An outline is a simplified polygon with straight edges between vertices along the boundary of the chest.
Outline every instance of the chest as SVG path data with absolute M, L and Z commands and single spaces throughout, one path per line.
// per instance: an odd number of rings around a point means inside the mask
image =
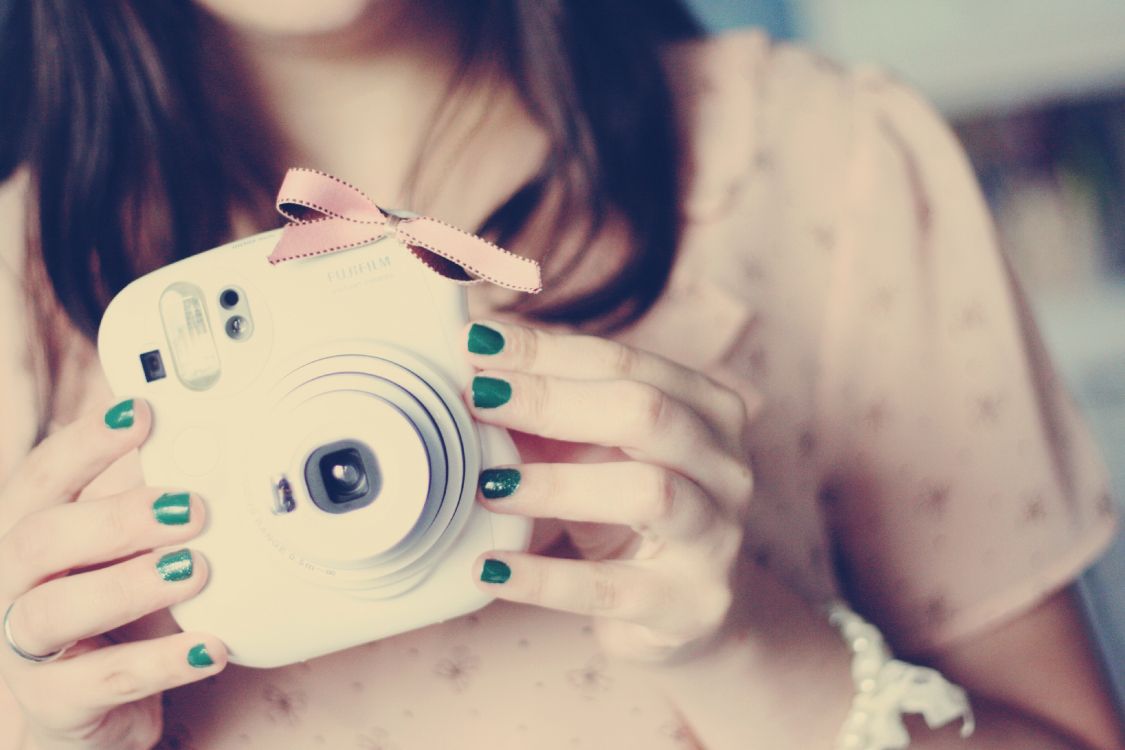
M 601 657 L 589 620 L 500 602 L 470 616 L 282 669 L 258 670 L 232 667 L 217 677 L 166 695 L 166 734 L 161 749 L 316 747 L 398 750 L 441 747 L 490 748 L 612 748 L 636 744 L 653 749 L 695 747 L 664 697 L 627 667 Z

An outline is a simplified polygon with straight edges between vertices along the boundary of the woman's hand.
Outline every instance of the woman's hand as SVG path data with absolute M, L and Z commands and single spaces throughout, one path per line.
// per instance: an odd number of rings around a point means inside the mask
M 722 626 L 732 600 L 731 575 L 742 542 L 742 516 L 753 492 L 752 474 L 743 452 L 748 413 L 742 398 L 703 375 L 662 358 L 596 337 L 556 334 L 510 324 L 473 325 L 466 333 L 471 363 L 485 370 L 477 374 L 466 397 L 477 420 L 549 439 L 613 449 L 611 460 L 601 463 L 536 463 L 486 469 L 482 474 L 479 500 L 494 512 L 564 520 L 583 561 L 504 551 L 489 552 L 478 560 L 480 585 L 497 597 L 595 616 L 603 647 L 617 655 L 646 660 L 662 659 L 709 638 Z
M 79 749 L 147 750 L 159 740 L 162 723 L 160 692 L 213 675 L 226 665 L 224 645 L 209 635 L 183 633 L 142 641 L 114 643 L 103 634 L 198 593 L 207 578 L 206 564 L 200 556 L 178 546 L 200 533 L 204 507 L 198 498 L 179 491 L 142 487 L 109 497 L 72 503 L 83 488 L 118 458 L 141 444 L 149 432 L 152 416 L 145 402 L 125 402 L 102 414 L 89 415 L 50 436 L 30 453 L 0 492 L 0 611 L 8 611 L 9 639 L 30 655 L 41 656 L 66 649 L 58 660 L 40 664 L 18 655 L 8 644 L 0 644 L 0 675 L 23 709 L 28 746 L 38 750 Z M 150 550 L 176 544 L 177 550 L 164 554 Z

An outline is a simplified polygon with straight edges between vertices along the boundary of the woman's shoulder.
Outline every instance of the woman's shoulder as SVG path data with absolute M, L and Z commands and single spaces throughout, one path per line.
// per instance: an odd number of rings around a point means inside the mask
M 668 67 L 684 136 L 686 167 L 684 210 L 687 221 L 708 222 L 728 215 L 750 186 L 757 186 L 761 194 L 784 194 L 786 203 L 804 215 L 830 211 L 871 132 L 872 122 L 893 139 L 895 130 L 931 132 L 945 128 L 940 116 L 914 91 L 874 64 L 844 65 L 802 44 L 775 40 L 759 28 L 726 32 L 682 43 L 670 50 Z
M 816 197 L 800 183 L 808 181 L 822 185 L 846 159 L 851 134 L 848 125 L 853 104 L 854 72 L 801 45 L 773 40 L 764 31 L 752 29 L 727 32 L 682 44 L 671 51 L 669 69 L 684 136 L 686 163 L 685 214 L 688 220 L 709 221 L 728 213 L 732 203 L 750 182 L 760 184 L 783 180 L 795 197 L 807 201 Z

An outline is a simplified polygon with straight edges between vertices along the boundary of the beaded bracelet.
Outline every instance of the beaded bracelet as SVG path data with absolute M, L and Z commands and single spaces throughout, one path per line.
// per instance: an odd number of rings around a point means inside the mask
M 931 730 L 940 728 L 960 717 L 962 721 L 960 733 L 963 738 L 970 736 L 976 727 L 967 693 L 933 669 L 913 665 L 893 658 L 880 631 L 841 601 L 833 601 L 827 608 L 829 622 L 837 629 L 853 655 L 851 672 L 857 691 L 835 745 L 835 750 L 902 750 L 910 745 L 910 736 L 902 720 L 904 713 L 920 713 Z

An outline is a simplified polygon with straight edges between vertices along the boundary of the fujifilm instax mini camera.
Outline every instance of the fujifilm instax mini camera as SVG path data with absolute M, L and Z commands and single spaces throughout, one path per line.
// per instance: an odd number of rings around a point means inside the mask
M 474 501 L 480 468 L 516 462 L 515 448 L 504 430 L 473 422 L 459 395 L 473 373 L 461 355 L 459 337 L 467 317 L 464 287 L 426 267 L 397 238 L 387 237 L 357 248 L 271 266 L 266 259 L 280 235 L 280 230 L 250 237 L 169 265 L 134 281 L 112 300 L 103 318 L 98 339 L 99 356 L 114 394 L 148 399 L 155 414 L 152 433 L 139 452 L 147 484 L 196 491 L 208 504 L 207 528 L 190 544 L 208 559 L 211 577 L 201 594 L 171 609 L 182 628 L 212 633 L 225 641 L 234 662 L 259 668 L 285 665 L 466 614 L 490 602 L 472 581 L 472 564 L 483 550 L 527 548 L 531 524 L 523 518 L 493 514 Z

